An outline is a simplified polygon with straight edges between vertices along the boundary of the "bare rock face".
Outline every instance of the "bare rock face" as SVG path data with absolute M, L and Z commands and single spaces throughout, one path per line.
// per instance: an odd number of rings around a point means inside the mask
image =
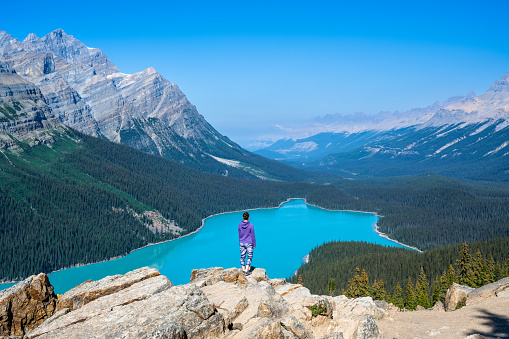
M 220 282 L 245 284 L 247 281 L 243 275 L 242 270 L 234 268 L 224 269 L 221 267 L 213 267 L 215 268 L 199 269 L 193 269 L 192 271 L 190 280 L 199 287 L 209 286 Z
M 30 144 L 36 144 L 52 142 L 53 138 L 50 131 L 56 128 L 63 130 L 64 126 L 59 123 L 59 121 L 50 118 L 52 114 L 50 107 L 46 104 L 45 100 L 40 90 L 30 82 L 20 77 L 12 67 L 5 63 L 0 61 L 0 148 L 16 147 L 17 141 L 29 141 Z
M 237 147 L 211 127 L 175 84 L 168 81 L 151 67 L 135 74 L 120 73 L 117 67 L 97 48 L 90 48 L 74 37 L 58 29 L 41 38 L 32 33 L 22 42 L 0 30 L 0 60 L 6 62 L 24 78 L 35 84 L 41 90 L 53 112 L 53 116 L 68 126 L 90 135 L 103 136 L 112 141 L 124 144 L 151 153 L 168 156 L 177 161 L 189 160 L 189 153 L 206 155 L 209 150 L 206 144 L 213 144 L 228 149 Z
M 76 310 L 61 316 L 57 319 L 52 319 L 35 330 L 27 334 L 27 338 L 119 338 L 123 337 L 156 338 L 222 338 L 225 330 L 225 325 L 222 317 L 207 299 L 201 290 L 194 285 L 173 286 L 158 292 L 165 285 L 161 281 L 152 284 L 157 288 L 152 289 L 153 294 L 145 299 L 137 300 L 127 295 L 143 288 L 145 282 L 140 282 L 137 288 L 134 284 L 129 288 L 111 295 L 97 299 Z M 127 303 L 118 304 L 116 296 L 119 292 L 122 300 L 131 300 Z M 161 280 L 161 276 L 146 279 L 147 283 L 152 280 Z
M 362 318 L 361 323 L 354 333 L 353 338 L 358 339 L 379 339 L 381 338 L 379 330 L 377 325 L 374 319 L 371 315 L 363 315 Z
M 251 276 L 245 277 L 239 268 L 216 268 L 192 270 L 191 283 L 174 287 L 170 280 L 153 269 L 143 268 L 125 274 L 105 278 L 98 281 L 88 281 L 65 293 L 58 304 L 58 310 L 38 327 L 25 334 L 25 338 L 216 338 L 242 339 L 251 338 L 289 338 L 300 339 L 323 338 L 379 338 L 380 334 L 375 319 L 389 315 L 392 309 L 390 304 L 373 302 L 370 298 L 349 299 L 343 296 L 334 298 L 327 296 L 312 295 L 308 289 L 299 284 L 290 284 L 280 279 L 268 279 L 265 270 L 256 268 Z M 54 301 L 52 311 L 57 309 Z
M 123 275 L 108 276 L 98 281 L 88 281 L 81 284 L 68 291 L 62 295 L 57 306 L 57 310 L 61 310 L 66 308 L 72 311 L 81 307 L 92 301 L 101 297 L 109 295 L 124 289 L 138 282 L 161 275 L 156 269 L 151 269 L 146 266 Z
M 475 289 L 468 293 L 467 298 L 467 305 L 481 301 L 489 298 L 498 297 L 509 297 L 509 276 L 496 282 L 483 286 L 479 288 Z
M 54 293 L 46 274 L 42 273 L 36 276 L 32 276 L 12 287 L 6 290 L 0 291 L 0 336 L 22 336 L 28 331 L 37 327 L 47 319 L 52 316 L 56 309 L 57 297 Z
M 432 308 L 433 312 L 434 311 L 444 312 L 445 310 L 444 305 L 441 301 L 437 301 L 439 302 L 436 302 L 434 306 Z
M 469 293 L 475 289 L 473 288 L 455 283 L 453 283 L 446 293 L 445 301 L 444 305 L 446 311 L 453 311 L 457 308 L 458 304 L 464 301 L 466 302 Z

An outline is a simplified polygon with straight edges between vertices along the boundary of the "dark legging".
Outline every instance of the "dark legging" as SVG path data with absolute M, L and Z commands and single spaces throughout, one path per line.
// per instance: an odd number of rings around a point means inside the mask
M 241 260 L 241 266 L 250 266 L 252 261 L 253 253 L 253 244 L 249 243 L 240 243 L 240 247 L 241 257 L 240 262 Z M 245 264 L 246 254 L 247 252 L 247 261 Z

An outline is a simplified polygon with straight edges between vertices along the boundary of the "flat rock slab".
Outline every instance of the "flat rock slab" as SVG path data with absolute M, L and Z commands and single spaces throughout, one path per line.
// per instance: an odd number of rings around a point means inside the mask
M 472 291 L 468 293 L 467 298 L 467 305 L 473 303 L 490 298 L 497 297 L 509 297 L 509 276 L 496 282 L 483 286 Z
M 220 338 L 224 336 L 225 326 L 223 318 L 215 309 L 213 304 L 209 302 L 201 290 L 193 284 L 171 287 L 146 299 L 132 302 L 126 305 L 119 305 L 105 309 L 96 305 L 91 302 L 79 310 L 81 317 L 71 316 L 75 311 L 71 312 L 54 321 L 63 324 L 63 319 L 68 322 L 66 326 L 50 329 L 45 332 L 43 328 L 38 329 L 25 337 L 28 338 L 128 338 L 152 338 L 156 337 L 163 338 Z M 97 299 L 95 303 L 103 302 L 106 300 Z M 90 313 L 86 314 L 87 308 L 90 308 Z M 74 319 L 71 323 L 67 321 Z
M 82 307 L 71 312 L 71 310 L 66 308 L 59 311 L 36 329 L 28 334 L 28 336 L 36 336 L 45 333 L 51 333 L 72 325 L 72 324 L 87 320 L 104 313 L 110 312 L 114 309 L 123 307 L 132 303 L 147 299 L 156 294 L 166 290 L 173 286 L 170 280 L 164 276 L 160 275 L 136 283 L 127 288 L 116 293 L 104 296 L 88 303 Z
M 88 281 L 81 284 L 68 291 L 61 296 L 57 307 L 57 311 L 66 308 L 72 311 L 72 310 L 77 309 L 98 298 L 115 293 L 132 285 L 143 280 L 160 275 L 159 271 L 147 267 L 143 267 L 127 273 L 124 275 L 119 275 L 109 276 L 97 281 Z

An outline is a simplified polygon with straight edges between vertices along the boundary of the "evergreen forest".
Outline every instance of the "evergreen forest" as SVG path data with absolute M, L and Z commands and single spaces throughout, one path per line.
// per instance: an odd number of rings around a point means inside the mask
M 346 180 L 329 178 L 329 184 L 240 179 L 197 171 L 168 159 L 138 151 L 128 147 L 71 131 L 55 137 L 55 143 L 32 146 L 19 142 L 20 149 L 2 149 L 0 157 L 0 281 L 11 281 L 23 279 L 30 275 L 121 256 L 148 244 L 168 240 L 197 230 L 202 224 L 202 219 L 213 214 L 235 210 L 277 206 L 288 198 L 306 198 L 309 203 L 328 209 L 368 211 L 383 216 L 378 223 L 379 229 L 393 238 L 423 250 L 466 242 L 483 241 L 509 236 L 509 186 L 505 183 L 466 182 L 431 174 L 409 177 L 381 179 Z M 152 232 L 147 226 L 147 220 L 138 216 L 146 211 L 156 211 L 182 229 L 179 233 Z M 353 264 L 344 271 L 353 274 L 357 266 Z
M 326 243 L 313 249 L 309 254 L 309 262 L 302 265 L 293 276 L 287 279 L 293 283 L 301 283 L 315 294 L 328 294 L 333 295 L 344 294 L 350 298 L 370 296 L 374 299 L 390 301 L 400 308 L 414 309 L 419 305 L 428 309 L 439 301 L 444 301 L 447 290 L 454 282 L 476 288 L 496 281 L 509 275 L 509 236 L 490 240 L 443 246 L 420 253 L 416 251 L 397 247 L 390 247 L 362 242 L 345 242 L 335 241 Z

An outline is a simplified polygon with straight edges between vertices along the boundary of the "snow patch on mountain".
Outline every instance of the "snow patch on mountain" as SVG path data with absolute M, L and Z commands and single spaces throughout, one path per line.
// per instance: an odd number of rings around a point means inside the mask
M 448 148 L 453 145 L 465 139 L 465 137 L 460 137 L 462 138 L 458 138 L 448 143 L 440 148 L 436 151 L 435 150 L 434 155 L 436 155 L 440 153 L 445 149 Z
M 505 142 L 500 145 L 500 146 L 493 150 L 485 154 L 484 157 L 488 156 L 488 155 L 496 153 L 508 145 L 509 143 L 508 141 Z
M 232 167 L 239 168 L 241 167 L 240 162 L 241 161 L 226 159 L 222 158 L 208 154 L 211 157 L 217 161 Z
M 310 152 L 314 150 L 318 147 L 318 144 L 314 142 L 311 141 L 307 142 L 303 142 L 294 144 L 293 147 L 285 149 L 281 149 L 279 153 L 284 154 L 292 152 L 304 152 L 302 153 Z

